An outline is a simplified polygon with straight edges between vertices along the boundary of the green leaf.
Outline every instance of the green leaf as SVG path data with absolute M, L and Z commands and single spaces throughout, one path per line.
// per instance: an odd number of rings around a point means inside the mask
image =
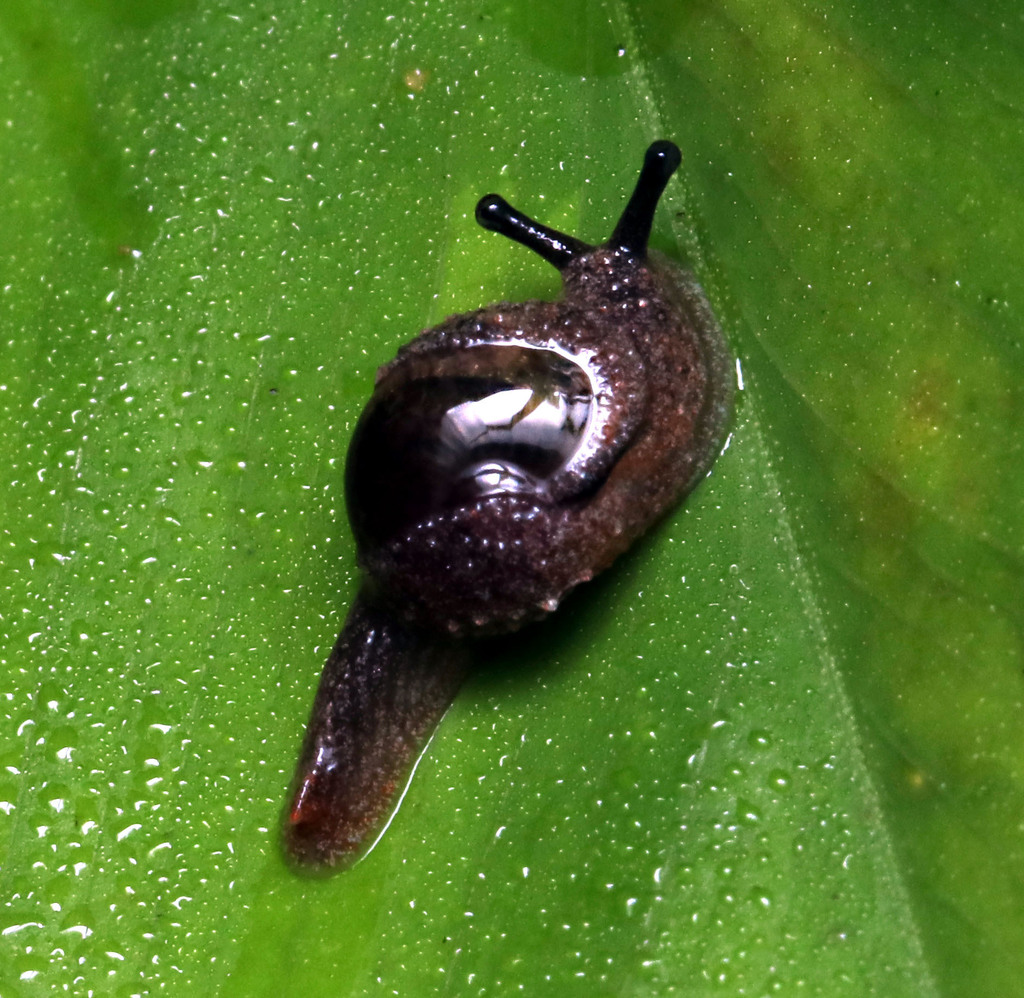
M 9 0 L 0 8 L 0 232 L 0 593 L 0 994 L 429 995 L 1024 995 L 1024 828 L 1022 338 L 1023 18 L 1006 0 L 976 9 L 941 0 L 923 13 L 882 3 L 410 3 L 383 14 L 371 5 Z M 607 234 L 650 139 L 673 137 L 685 155 L 656 226 L 655 242 L 696 269 L 728 331 L 743 380 L 731 443 L 707 481 L 678 513 L 551 621 L 505 643 L 444 719 L 386 836 L 358 867 L 327 880 L 300 877 L 282 862 L 276 827 L 316 680 L 357 581 L 340 488 L 344 449 L 377 367 L 420 328 L 490 301 L 555 294 L 554 273 L 474 226 L 475 199 L 493 189 L 546 222 L 594 240 Z

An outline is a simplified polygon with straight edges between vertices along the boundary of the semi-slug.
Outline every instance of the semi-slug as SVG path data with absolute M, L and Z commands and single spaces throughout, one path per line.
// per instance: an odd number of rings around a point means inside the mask
M 321 676 L 284 824 L 287 850 L 300 862 L 331 866 L 357 855 L 370 833 L 380 826 L 414 755 L 451 702 L 465 675 L 474 637 L 515 630 L 554 611 L 568 593 L 600 572 L 701 480 L 719 453 L 731 406 L 732 374 L 728 350 L 704 295 L 691 275 L 646 248 L 658 202 L 681 157 L 677 146 L 661 140 L 648 148 L 637 184 L 609 240 L 595 247 L 540 224 L 491 194 L 480 200 L 475 213 L 480 224 L 530 248 L 561 271 L 564 292 L 560 301 L 503 302 L 449 318 L 407 344 L 378 373 L 374 391 L 357 425 L 348 451 L 345 479 L 347 508 L 365 580 Z

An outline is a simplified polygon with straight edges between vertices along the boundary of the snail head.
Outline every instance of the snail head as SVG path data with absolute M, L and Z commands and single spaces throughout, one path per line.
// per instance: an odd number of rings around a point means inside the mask
M 632 194 L 610 238 L 599 246 L 591 245 L 540 223 L 514 208 L 498 194 L 488 194 L 479 201 L 476 208 L 476 219 L 482 227 L 497 232 L 531 249 L 563 273 L 575 262 L 599 250 L 605 250 L 641 263 L 646 259 L 648 242 L 658 202 L 669 180 L 681 163 L 681 153 L 676 145 L 666 140 L 660 140 L 651 144 L 646 151 L 643 166 Z

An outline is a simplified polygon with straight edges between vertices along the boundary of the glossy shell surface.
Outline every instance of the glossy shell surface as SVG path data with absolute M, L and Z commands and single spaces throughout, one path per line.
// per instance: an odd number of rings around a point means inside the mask
M 409 344 L 380 372 L 374 395 L 355 431 L 347 463 L 347 499 L 362 566 L 405 617 L 455 633 L 482 633 L 513 629 L 554 609 L 571 589 L 603 569 L 704 474 L 716 455 L 729 410 L 730 362 L 704 297 L 690 277 L 666 260 L 638 259 L 624 251 L 599 247 L 571 262 L 563 271 L 566 298 L 559 302 L 502 303 L 451 318 Z

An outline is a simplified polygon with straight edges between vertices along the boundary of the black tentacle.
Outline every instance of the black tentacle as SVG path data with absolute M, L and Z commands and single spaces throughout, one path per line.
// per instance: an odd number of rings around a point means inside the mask
M 592 251 L 594 247 L 563 233 L 545 226 L 512 207 L 500 195 L 488 194 L 479 201 L 476 210 L 476 219 L 483 228 L 498 232 L 531 249 L 561 271 L 577 256 Z
M 646 152 L 643 166 L 633 193 L 607 245 L 611 248 L 626 252 L 640 259 L 645 258 L 650 233 L 657 204 L 669 180 L 681 163 L 681 153 L 676 145 L 666 140 L 660 140 L 651 144 Z

